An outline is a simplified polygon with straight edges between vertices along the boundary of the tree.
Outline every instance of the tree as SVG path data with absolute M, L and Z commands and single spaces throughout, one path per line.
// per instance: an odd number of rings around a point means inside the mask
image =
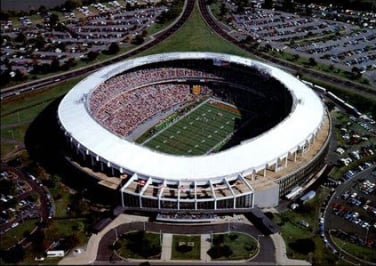
M 38 11 L 39 11 L 41 16 L 47 16 L 48 10 L 48 9 L 43 5 L 39 7 Z
M 58 59 L 56 58 L 52 60 L 50 66 L 50 70 L 51 72 L 55 72 L 59 70 L 60 70 L 60 63 Z
M 44 247 L 45 235 L 44 231 L 40 230 L 35 231 L 31 236 L 30 239 L 32 243 L 32 247 L 35 252 L 44 252 Z
M 220 7 L 220 12 L 219 16 L 221 16 L 221 17 L 225 15 L 227 10 L 225 3 L 222 2 L 221 6 Z
M 262 8 L 267 9 L 272 9 L 273 7 L 273 0 L 265 0 L 263 6 L 262 4 Z
M 296 6 L 293 0 L 284 0 L 282 4 L 282 9 L 285 11 L 293 13 L 295 12 Z
M 317 65 L 317 64 L 316 60 L 312 57 L 310 57 L 309 60 L 309 65 L 313 66 Z
M 132 43 L 132 44 L 139 45 L 143 43 L 144 42 L 144 38 L 142 37 L 143 36 L 138 34 L 133 38 Z
M 79 239 L 77 235 L 76 234 L 73 234 L 66 236 L 62 246 L 62 247 L 64 250 L 68 250 L 71 249 L 75 247 L 79 244 Z
M 25 251 L 21 244 L 17 244 L 16 245 L 8 250 L 2 250 L 1 254 L 0 254 L 4 261 L 12 264 L 17 263 L 24 259 L 25 255 Z
M 10 74 L 9 76 L 10 71 L 8 70 L 3 70 L 5 71 L 1 71 L 0 76 L 0 86 L 2 87 L 9 83 L 10 81 Z
M 22 43 L 26 40 L 26 37 L 23 32 L 19 32 L 17 36 L 15 38 L 15 42 Z
M 0 182 L 0 193 L 3 194 L 7 195 L 10 194 L 14 194 L 16 190 L 16 187 L 14 183 L 10 181 L 5 179 L 1 179 Z
M 88 61 L 92 61 L 96 59 L 98 55 L 98 52 L 96 51 L 89 51 L 87 55 L 87 59 Z
M 82 4 L 80 0 L 68 0 L 61 6 L 64 8 L 68 11 L 71 11 L 77 7 L 82 6 Z
M 13 79 L 17 81 L 21 81 L 25 79 L 25 77 L 23 73 L 18 69 L 17 69 L 13 72 L 15 72 L 15 75 Z
M 49 23 L 51 28 L 56 26 L 59 21 L 59 16 L 57 14 L 53 13 L 52 13 L 49 18 Z
M 111 43 L 108 49 L 108 54 L 114 54 L 118 53 L 120 49 L 118 43 L 114 42 L 112 43 Z

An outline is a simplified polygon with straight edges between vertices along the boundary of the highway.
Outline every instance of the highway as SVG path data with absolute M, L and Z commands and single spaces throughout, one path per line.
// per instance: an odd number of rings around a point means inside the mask
M 129 58 L 138 54 L 154 46 L 164 40 L 175 32 L 186 22 L 193 10 L 195 2 L 195 0 L 186 0 L 182 13 L 174 23 L 163 31 L 159 32 L 152 37 L 150 41 L 146 42 L 140 46 L 125 53 L 102 62 L 78 69 L 66 72 L 46 78 L 17 85 L 9 88 L 3 89 L 1 91 L 0 97 L 1 101 L 10 97 L 22 94 L 23 93 L 43 88 L 65 80 L 71 79 L 85 74 L 88 74 L 98 69 Z
M 156 33 L 151 39 L 140 46 L 128 52 L 99 63 L 42 79 L 25 83 L 1 90 L 1 100 L 30 91 L 43 88 L 65 80 L 71 79 L 86 74 L 88 74 L 100 68 L 129 58 L 138 54 L 154 46 L 164 40 L 175 32 L 186 22 L 193 10 L 196 0 L 186 0 L 181 16 L 169 27 L 163 31 Z M 320 72 L 282 60 L 261 52 L 248 46 L 243 42 L 237 40 L 228 33 L 213 17 L 210 13 L 206 4 L 206 0 L 197 0 L 201 15 L 209 27 L 222 37 L 228 41 L 268 62 L 289 70 L 294 73 L 302 72 L 300 73 L 331 84 L 335 84 L 345 90 L 360 93 L 364 96 L 376 99 L 376 90 L 369 86 L 363 85 L 347 80 Z

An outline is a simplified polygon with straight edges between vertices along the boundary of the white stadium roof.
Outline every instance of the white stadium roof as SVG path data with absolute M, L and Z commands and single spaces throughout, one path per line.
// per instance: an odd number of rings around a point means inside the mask
M 70 90 L 61 102 L 58 109 L 58 116 L 61 124 L 67 134 L 80 143 L 80 148 L 88 153 L 99 157 L 101 161 L 108 163 L 117 168 L 129 173 L 136 173 L 142 176 L 155 177 L 170 180 L 193 180 L 208 179 L 249 174 L 254 171 L 258 171 L 265 168 L 266 164 L 273 164 L 279 159 L 285 158 L 289 152 L 294 152 L 303 146 L 320 128 L 324 114 L 324 107 L 318 96 L 307 86 L 291 75 L 277 68 L 246 58 L 227 54 L 192 52 L 178 52 L 152 55 L 128 60 L 106 67 L 92 74 L 80 82 Z M 89 113 L 83 100 L 92 90 L 107 79 L 126 70 L 149 63 L 182 59 L 215 59 L 216 57 L 228 62 L 233 62 L 256 67 L 265 71 L 285 85 L 293 96 L 295 108 L 284 120 L 268 131 L 252 139 L 246 141 L 242 144 L 220 152 L 201 156 L 178 156 L 158 152 L 125 140 L 112 133 L 100 125 Z

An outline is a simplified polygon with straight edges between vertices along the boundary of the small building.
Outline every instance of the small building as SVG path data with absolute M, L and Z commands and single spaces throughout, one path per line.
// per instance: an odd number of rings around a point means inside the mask
M 300 200 L 303 204 L 307 201 L 315 197 L 316 193 L 316 192 L 312 190 L 310 191 L 301 197 Z
M 304 220 L 301 220 L 297 223 L 300 225 L 306 228 L 309 228 L 309 223 L 308 222 Z
M 64 257 L 65 253 L 64 254 L 64 250 L 53 250 L 51 251 L 47 251 L 47 256 L 48 258 L 55 257 Z

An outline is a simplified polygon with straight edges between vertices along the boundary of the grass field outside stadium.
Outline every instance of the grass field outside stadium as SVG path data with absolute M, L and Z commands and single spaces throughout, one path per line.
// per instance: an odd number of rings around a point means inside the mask
M 233 134 L 240 126 L 238 122 L 241 120 L 241 114 L 235 106 L 211 98 L 202 103 L 185 115 L 181 117 L 162 130 L 145 141 L 142 145 L 161 152 L 177 155 L 203 155 L 218 150 L 230 139 Z

